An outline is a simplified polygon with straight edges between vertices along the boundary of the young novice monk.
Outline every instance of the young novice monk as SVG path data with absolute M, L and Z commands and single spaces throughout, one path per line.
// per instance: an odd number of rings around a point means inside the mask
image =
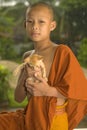
M 10 113 L 0 114 L 0 130 L 73 130 L 78 124 L 82 119 L 87 112 L 87 81 L 79 64 L 77 60 L 72 52 L 69 47 L 66 46 L 62 44 L 58 45 L 51 41 L 50 36 L 51 31 L 53 31 L 56 27 L 56 23 L 54 19 L 54 14 L 51 6 L 45 3 L 39 2 L 38 2 L 27 9 L 25 25 L 27 34 L 29 37 L 34 43 L 34 51 L 30 51 L 25 53 L 24 55 L 24 59 L 33 54 L 38 54 L 42 56 L 43 56 L 46 69 L 46 70 L 48 81 L 39 76 L 39 71 L 34 71 L 27 65 L 25 65 L 24 69 L 22 69 L 15 91 L 15 100 L 19 102 L 22 102 L 25 98 L 27 96 L 29 102 L 25 110 L 23 111 L 19 111 L 12 113 Z M 26 79 L 31 76 L 33 76 L 37 79 L 41 82 L 33 82 Z

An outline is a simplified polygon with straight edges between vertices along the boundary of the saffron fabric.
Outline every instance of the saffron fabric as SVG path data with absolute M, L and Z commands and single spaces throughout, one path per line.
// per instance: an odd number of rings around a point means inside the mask
M 67 104 L 67 102 L 63 104 L 64 105 L 58 106 L 56 107 L 56 111 L 59 111 L 57 112 L 56 112 L 53 118 L 52 124 L 51 125 L 51 129 L 49 130 L 68 130 L 68 119 L 66 111 L 65 113 L 65 108 Z M 64 109 L 64 110 L 63 111 L 63 109 Z
M 0 130 L 26 130 L 24 120 L 25 120 L 25 116 L 24 112 L 25 111 L 19 110 L 15 112 L 4 112 L 0 113 Z

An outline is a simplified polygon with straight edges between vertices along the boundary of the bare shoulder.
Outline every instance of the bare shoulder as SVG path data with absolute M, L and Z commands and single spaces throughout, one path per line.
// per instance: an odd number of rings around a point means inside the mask
M 54 52 L 55 52 L 59 45 L 58 44 L 54 44 L 53 48 Z
M 31 50 L 26 52 L 23 54 L 23 60 L 32 54 L 34 50 Z

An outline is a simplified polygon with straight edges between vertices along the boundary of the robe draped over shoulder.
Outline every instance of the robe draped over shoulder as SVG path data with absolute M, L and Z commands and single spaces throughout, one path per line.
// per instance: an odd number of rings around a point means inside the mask
M 75 56 L 69 47 L 68 47 L 64 45 L 59 45 L 57 49 L 55 54 L 53 63 L 52 68 L 50 74 L 49 81 L 52 86 L 56 87 L 57 90 L 66 97 L 68 98 L 68 104 L 66 109 L 68 114 L 69 126 L 69 130 L 71 130 L 76 127 L 86 114 L 87 112 L 87 80 L 80 65 Z

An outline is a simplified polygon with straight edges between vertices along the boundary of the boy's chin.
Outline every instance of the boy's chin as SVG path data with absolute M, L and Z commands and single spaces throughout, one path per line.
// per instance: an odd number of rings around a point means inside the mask
M 42 40 L 38 39 L 30 39 L 34 42 L 40 42 Z

